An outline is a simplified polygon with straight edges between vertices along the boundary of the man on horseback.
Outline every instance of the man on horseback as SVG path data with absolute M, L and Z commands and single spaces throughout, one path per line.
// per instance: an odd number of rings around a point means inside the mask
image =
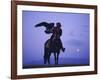
M 55 64 L 58 64 L 58 62 L 60 51 L 61 49 L 64 53 L 65 49 L 62 44 L 62 42 L 60 38 L 62 35 L 61 23 L 58 22 L 58 24 L 57 22 L 55 27 L 54 24 L 54 23 L 41 22 L 41 23 L 35 25 L 35 27 L 41 27 L 42 26 L 46 28 L 45 33 L 48 34 L 52 34 L 52 37 L 51 35 L 50 39 L 47 40 L 44 45 L 44 63 L 45 65 L 48 61 L 48 64 L 50 64 L 50 58 L 52 52 L 54 55 L 55 60 Z
M 62 42 L 60 38 L 62 36 L 62 32 L 61 25 L 58 21 L 58 23 L 56 23 L 56 27 L 53 27 L 51 31 L 53 33 L 50 39 L 51 45 L 52 45 L 55 40 L 59 41 L 60 43 L 60 47 L 64 53 L 65 49 L 62 44 Z

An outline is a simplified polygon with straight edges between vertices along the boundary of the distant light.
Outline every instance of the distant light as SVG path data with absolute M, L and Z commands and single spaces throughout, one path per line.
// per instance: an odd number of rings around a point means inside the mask
M 81 50 L 78 48 L 75 50 L 78 52 Z

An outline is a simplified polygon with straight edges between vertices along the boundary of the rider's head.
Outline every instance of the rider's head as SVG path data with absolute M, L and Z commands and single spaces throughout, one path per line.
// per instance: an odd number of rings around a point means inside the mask
M 56 23 L 57 27 L 61 28 L 59 27 L 61 27 L 61 23 L 59 22 Z

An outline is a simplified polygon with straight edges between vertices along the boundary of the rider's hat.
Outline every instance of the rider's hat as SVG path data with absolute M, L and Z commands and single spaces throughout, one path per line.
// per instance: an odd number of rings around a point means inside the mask
M 57 27 L 61 27 L 61 23 L 59 22 L 56 23 Z

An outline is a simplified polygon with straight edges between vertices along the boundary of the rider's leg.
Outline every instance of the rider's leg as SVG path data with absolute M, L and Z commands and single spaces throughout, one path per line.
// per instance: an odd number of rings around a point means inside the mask
M 64 53 L 65 49 L 65 47 L 64 49 L 61 39 L 59 39 L 59 40 L 61 44 L 61 48 Z

